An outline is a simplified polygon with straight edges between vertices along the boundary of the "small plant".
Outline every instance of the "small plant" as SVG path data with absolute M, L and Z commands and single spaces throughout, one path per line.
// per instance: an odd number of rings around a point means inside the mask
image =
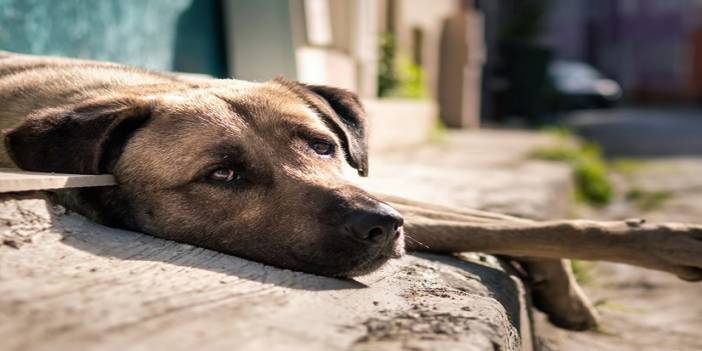
M 592 270 L 594 266 L 593 262 L 582 261 L 576 260 L 571 260 L 571 268 L 575 277 L 576 281 L 581 284 L 586 284 L 592 281 Z
M 606 163 L 602 160 L 600 149 L 596 145 L 586 144 L 580 147 L 580 152 L 576 154 L 575 160 L 573 161 L 577 187 L 578 191 L 576 195 L 580 196 L 580 199 L 595 205 L 605 205 L 611 202 L 613 194 L 613 189 L 608 177 Z
M 396 39 L 393 33 L 386 33 L 381 37 L 380 60 L 378 70 L 378 96 L 382 98 L 387 97 L 392 97 L 410 99 L 419 99 L 426 98 L 425 77 L 422 67 L 408 58 L 397 55 L 396 44 Z
M 400 98 L 413 99 L 421 99 L 426 98 L 424 71 L 420 66 L 408 59 L 400 56 L 397 61 L 397 69 L 398 83 L 395 88 L 396 89 L 391 90 L 389 96 Z
M 610 162 L 609 168 L 618 173 L 621 174 L 630 180 L 635 174 L 643 169 L 646 165 L 642 162 L 634 159 L 620 158 Z
M 429 141 L 433 143 L 440 144 L 446 142 L 447 134 L 447 127 L 440 118 L 436 118 L 433 126 L 429 132 Z
M 577 142 L 571 137 L 566 137 L 564 130 L 559 130 L 557 145 L 548 147 L 538 148 L 532 151 L 531 156 L 532 158 L 550 161 L 568 162 L 572 167 L 574 171 L 576 190 L 576 199 L 597 206 L 602 206 L 610 203 L 613 196 L 613 188 L 607 174 L 607 167 L 602 157 L 600 149 L 597 145 L 590 143 L 581 143 Z
M 387 32 L 382 35 L 380 41 L 380 59 L 378 67 L 378 97 L 384 97 L 390 95 L 390 92 L 394 90 L 398 84 L 398 78 L 396 74 L 395 60 L 396 54 L 396 40 L 394 34 Z

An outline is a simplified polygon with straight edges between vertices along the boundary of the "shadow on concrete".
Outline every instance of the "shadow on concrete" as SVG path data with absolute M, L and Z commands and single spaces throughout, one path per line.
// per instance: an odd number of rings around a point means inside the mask
M 99 256 L 127 260 L 160 262 L 185 267 L 206 270 L 234 276 L 241 279 L 293 289 L 313 291 L 340 290 L 353 290 L 369 288 L 365 283 L 352 279 L 340 279 L 314 275 L 275 267 L 206 249 L 159 238 L 145 234 L 103 226 L 74 213 L 56 215 L 50 210 L 52 229 L 62 236 L 61 242 L 74 248 Z M 442 276 L 445 285 L 438 288 L 451 288 L 471 294 L 475 292 L 477 283 L 486 295 L 495 299 L 505 308 L 510 322 L 519 333 L 530 333 L 520 329 L 521 315 L 520 287 L 504 271 L 468 261 L 452 256 L 424 253 L 414 253 L 414 255 L 457 268 L 464 272 L 463 277 Z M 25 196 L 44 198 L 49 207 L 51 203 L 44 194 L 14 194 L 20 198 Z
M 51 227 L 62 236 L 61 242 L 80 250 L 99 256 L 123 260 L 156 261 L 175 265 L 227 274 L 242 279 L 294 289 L 312 291 L 362 289 L 369 286 L 353 279 L 336 279 L 283 269 L 202 248 L 163 239 L 140 233 L 108 227 L 93 222 L 77 214 L 72 213 L 56 215 L 49 208 Z M 14 194 L 15 198 L 47 198 L 42 194 Z M 50 201 L 46 200 L 47 206 L 50 206 Z

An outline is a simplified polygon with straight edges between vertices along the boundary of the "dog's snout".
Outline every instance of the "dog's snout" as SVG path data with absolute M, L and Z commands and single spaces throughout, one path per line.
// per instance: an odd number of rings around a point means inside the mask
M 356 239 L 371 243 L 380 243 L 387 242 L 388 237 L 397 237 L 399 228 L 403 225 L 403 217 L 395 210 L 389 206 L 384 204 L 380 204 L 373 209 L 361 209 L 353 211 L 349 216 L 346 225 L 346 229 L 349 234 Z

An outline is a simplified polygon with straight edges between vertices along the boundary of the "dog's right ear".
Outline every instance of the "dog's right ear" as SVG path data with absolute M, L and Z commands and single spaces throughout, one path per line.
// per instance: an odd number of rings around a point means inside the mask
M 110 173 L 126 142 L 136 130 L 145 124 L 151 115 L 151 107 L 149 102 L 128 98 L 128 99 L 88 102 L 68 108 L 56 108 L 40 111 L 15 128 L 5 132 L 5 147 L 10 157 L 19 168 L 32 171 L 89 174 Z
M 276 77 L 274 81 L 286 87 L 296 94 L 310 106 L 319 112 L 320 116 L 333 132 L 339 136 L 348 163 L 358 171 L 359 175 L 368 176 L 368 140 L 366 114 L 357 95 L 347 90 L 328 86 L 305 84 Z

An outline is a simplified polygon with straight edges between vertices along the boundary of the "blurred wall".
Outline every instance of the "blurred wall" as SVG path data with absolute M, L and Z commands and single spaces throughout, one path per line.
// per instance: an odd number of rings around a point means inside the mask
M 222 0 L 191 0 L 190 6 L 180 13 L 177 23 L 175 39 L 173 70 L 181 72 L 199 73 L 208 74 L 219 78 L 229 77 L 226 40 L 227 39 Z
M 177 70 L 211 74 L 218 76 L 225 74 L 223 46 L 217 43 L 216 16 L 219 12 L 219 0 L 102 0 L 63 0 L 57 1 L 35 0 L 0 0 L 0 49 L 17 52 L 44 55 L 57 55 L 111 61 L 158 70 Z
M 229 61 L 230 75 L 238 79 L 258 81 L 263 81 L 280 76 L 290 79 L 297 79 L 297 75 L 294 58 L 293 27 L 291 21 L 291 7 L 288 0 L 226 0 L 224 3 L 225 19 L 227 30 L 227 46 L 229 54 Z
M 639 101 L 654 100 L 680 101 L 691 97 L 702 98 L 699 80 L 690 81 L 696 71 L 700 71 L 702 66 L 695 53 L 701 45 L 695 33 L 702 30 L 702 2 L 694 0 L 559 0 L 552 1 L 542 42 L 553 48 L 557 58 L 584 61 L 594 65 L 607 75 L 619 81 L 628 97 Z
M 377 94 L 377 82 L 378 38 L 380 34 L 378 30 L 379 11 L 383 1 L 369 0 L 291 0 L 294 35 L 296 33 L 295 49 L 298 79 L 309 83 L 333 85 L 354 91 L 364 98 L 374 98 Z
M 558 48 L 558 55 L 560 59 L 569 60 L 582 60 L 585 56 L 585 49 L 584 40 L 586 35 L 588 15 L 588 7 L 592 4 L 579 0 L 559 0 L 555 1 L 551 1 L 551 9 L 547 17 L 546 30 L 541 40 L 541 43 L 550 47 L 554 47 Z
M 420 61 L 426 75 L 427 87 L 432 97 L 437 97 L 439 88 L 440 41 L 445 19 L 460 12 L 460 2 L 456 0 L 435 0 L 431 1 L 419 0 L 402 0 L 397 2 L 397 13 L 395 21 L 395 29 L 400 50 L 406 55 L 412 55 L 414 50 L 416 33 L 421 33 Z

